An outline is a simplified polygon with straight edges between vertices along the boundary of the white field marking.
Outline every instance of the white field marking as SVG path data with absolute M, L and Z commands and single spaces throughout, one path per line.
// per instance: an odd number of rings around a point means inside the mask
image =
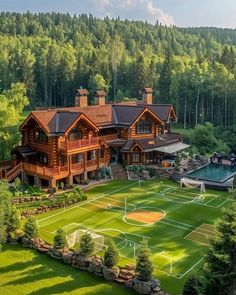
M 91 200 L 87 200 L 87 201 L 81 203 L 76 206 L 75 206 L 69 208 L 64 211 L 64 210 L 55 214 L 49 216 L 42 219 L 39 219 L 38 222 L 40 222 L 51 218 L 64 213 L 77 208 L 83 206 L 83 205 L 91 202 Z M 134 186 L 136 182 L 134 183 L 133 183 L 122 188 L 116 190 L 109 193 L 104 194 L 93 199 L 93 200 L 95 199 L 99 199 L 105 196 L 110 195 L 116 192 L 121 191 L 129 187 Z
M 176 192 L 169 192 L 165 195 L 167 195 L 166 199 L 169 195 L 172 195 L 176 196 L 176 197 L 181 199 L 181 198 L 190 200 L 192 201 L 186 201 L 189 202 L 193 202 L 197 197 L 198 199 L 199 195 L 195 195 L 195 197 L 194 198 L 189 196 L 180 195 L 175 193 Z
M 216 208 L 220 208 L 222 206 L 227 202 L 229 201 L 227 198 L 226 200 L 221 203 L 221 204 L 216 207 Z
M 170 219 L 166 218 L 165 219 L 165 220 L 176 223 L 182 225 L 189 226 L 187 227 L 195 228 L 195 227 L 189 224 L 185 223 Z
M 187 195 L 183 194 L 178 194 L 181 193 L 181 192 L 176 191 L 178 192 L 172 191 L 174 192 L 167 192 L 167 194 L 173 194 L 179 197 L 191 199 L 192 200 L 201 196 L 201 194 L 193 194 L 193 196 L 190 196 L 187 192 Z
M 193 230 L 193 231 L 186 235 L 184 238 L 196 241 L 198 240 L 196 239 L 197 240 L 189 238 L 190 235 L 195 233 L 203 236 L 208 239 L 209 238 L 215 239 L 214 238 L 217 236 L 209 234 L 201 232 L 197 230 Z
M 153 225 L 153 223 L 146 223 L 140 222 L 140 224 L 135 224 L 131 222 L 127 221 L 125 216 L 124 214 L 122 221 L 123 219 L 123 222 L 129 225 L 134 226 L 141 227 L 145 227 Z M 135 220 L 138 222 L 140 221 Z
M 204 204 L 206 205 L 217 198 L 218 197 L 214 197 L 212 198 L 208 201 L 205 203 Z
M 195 201 L 197 197 L 188 202 L 175 201 L 175 200 L 168 199 L 168 197 L 165 197 L 165 194 L 170 193 L 169 190 L 170 189 L 167 189 L 163 191 L 162 194 L 158 193 L 157 194 L 161 195 L 166 201 L 170 201 L 176 203 L 188 204 L 192 204 L 197 205 L 204 206 L 217 209 L 218 208 L 219 208 L 229 200 L 227 200 L 223 201 L 220 205 L 216 206 L 213 206 L 205 203 L 201 203 L 195 202 Z
M 160 220 L 159 223 L 161 223 L 174 227 L 189 231 L 190 231 L 190 229 L 185 227 L 174 224 L 172 224 L 165 222 L 162 220 Z
M 178 278 L 181 279 L 195 267 L 199 264 L 204 260 L 204 257 L 202 258 L 190 268 L 184 273 Z
M 152 258 L 153 259 L 161 255 L 167 251 L 164 250 L 159 253 L 153 255 Z

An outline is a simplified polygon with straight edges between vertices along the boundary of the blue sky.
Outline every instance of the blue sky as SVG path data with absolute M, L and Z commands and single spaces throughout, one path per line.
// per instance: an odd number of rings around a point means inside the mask
M 155 23 L 156 19 L 167 25 L 174 24 L 178 26 L 212 26 L 236 28 L 236 0 L 150 0 L 49 0 L 0 0 L 0 11 L 16 11 L 23 12 L 28 10 L 34 12 L 58 11 L 63 12 L 68 12 L 72 14 L 91 13 L 98 17 L 103 17 L 107 16 L 114 17 L 120 16 L 120 18 L 147 20 L 148 22 Z

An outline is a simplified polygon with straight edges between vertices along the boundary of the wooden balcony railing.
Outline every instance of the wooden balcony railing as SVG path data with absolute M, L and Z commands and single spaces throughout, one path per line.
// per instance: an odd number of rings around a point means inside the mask
M 96 166 L 98 165 L 98 163 L 97 159 L 92 159 L 94 160 L 88 160 L 86 163 L 86 165 L 87 167 Z
M 60 144 L 60 149 L 65 150 L 70 150 L 79 149 L 85 147 L 93 146 L 98 144 L 98 138 L 96 137 L 94 138 L 84 139 L 73 141 L 66 140 L 62 140 Z
M 72 171 L 76 171 L 83 170 L 84 166 L 84 162 L 78 162 L 80 163 L 73 164 L 71 165 L 71 169 Z
M 47 177 L 52 177 L 56 175 L 58 175 L 69 172 L 69 170 L 67 166 L 60 166 L 52 168 L 51 167 L 41 166 L 29 163 L 22 163 L 23 165 L 23 170 L 26 172 L 42 175 L 49 176 Z

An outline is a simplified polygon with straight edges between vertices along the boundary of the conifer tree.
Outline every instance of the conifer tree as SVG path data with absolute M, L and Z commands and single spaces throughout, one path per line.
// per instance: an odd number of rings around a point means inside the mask
M 202 281 L 202 294 L 207 295 L 228 295 L 236 293 L 236 208 L 232 208 L 224 211 L 223 217 L 220 220 L 217 225 L 217 239 L 213 244 L 207 255 L 206 260 L 206 265 L 204 269 Z
M 171 79 L 171 50 L 168 48 L 167 47 L 165 54 L 165 59 L 160 73 L 159 86 L 160 98 L 161 102 L 166 102 L 170 101 L 170 97 Z
M 36 221 L 36 219 L 32 217 L 29 217 L 24 226 L 24 237 L 28 239 L 37 238 L 38 236 L 38 227 Z
M 143 241 L 141 246 L 140 250 L 136 259 L 136 271 L 138 274 L 138 279 L 142 281 L 149 281 L 152 277 L 153 268 L 152 263 L 150 257 L 150 251 L 149 249 L 146 241 Z
M 5 216 L 5 221 L 6 235 L 7 239 L 15 239 L 17 235 L 17 230 L 19 230 L 20 226 L 20 222 L 19 213 L 15 207 L 11 205 L 10 205 L 6 207 Z
M 198 291 L 199 282 L 197 278 L 192 275 L 190 276 L 189 276 L 185 283 L 183 290 L 182 295 L 197 295 L 199 294 Z
M 58 229 L 54 238 L 54 248 L 57 249 L 62 249 L 68 246 L 67 240 L 66 239 L 66 235 L 63 229 Z
M 119 253 L 117 248 L 113 241 L 110 241 L 106 250 L 104 254 L 104 265 L 105 265 L 109 268 L 116 266 L 119 260 Z
M 94 240 L 92 238 L 91 234 L 88 232 L 86 232 L 80 236 L 79 245 L 79 247 L 80 251 L 79 251 L 81 256 L 86 257 L 90 256 L 94 251 L 95 247 Z

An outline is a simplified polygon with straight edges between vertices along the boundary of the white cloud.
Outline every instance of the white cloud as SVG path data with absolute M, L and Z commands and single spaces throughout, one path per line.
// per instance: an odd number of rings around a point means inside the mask
M 169 26 L 175 24 L 173 17 L 159 8 L 159 7 L 154 4 L 153 0 L 102 0 L 98 1 L 96 0 L 92 0 L 97 10 L 104 15 L 119 16 L 123 18 L 148 20 L 148 22 L 155 23 L 157 19 L 164 25 Z

